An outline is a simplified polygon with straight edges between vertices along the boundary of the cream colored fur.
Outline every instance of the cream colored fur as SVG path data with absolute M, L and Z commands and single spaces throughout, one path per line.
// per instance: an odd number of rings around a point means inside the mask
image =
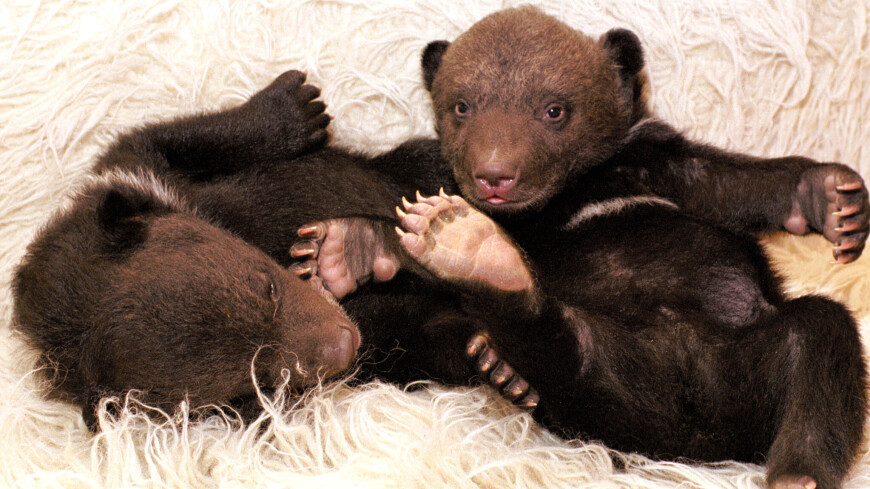
M 288 68 L 302 69 L 320 86 L 334 120 L 331 129 L 334 143 L 375 153 L 412 136 L 433 135 L 429 102 L 420 77 L 419 54 L 429 40 L 454 37 L 489 12 L 518 3 L 513 1 L 336 0 L 308 1 L 163 0 L 148 2 L 101 0 L 2 0 L 0 8 L 0 487 L 172 487 L 453 488 L 494 487 L 747 488 L 763 486 L 763 467 L 729 463 L 700 467 L 625 456 L 626 470 L 617 469 L 601 445 L 561 441 L 534 425 L 530 417 L 503 403 L 487 389 L 448 389 L 428 385 L 411 392 L 378 383 L 352 388 L 340 383 L 312 393 L 294 407 L 272 411 L 272 425 L 244 428 L 215 416 L 201 423 L 172 418 L 162 423 L 149 422 L 137 408 L 104 425 L 101 435 L 91 436 L 73 407 L 43 399 L 32 370 L 34 357 L 10 331 L 12 272 L 39 226 L 83 178 L 94 158 L 117 132 L 143 122 L 236 105 Z M 848 163 L 870 179 L 870 7 L 866 0 L 568 0 L 538 2 L 544 10 L 595 36 L 616 25 L 635 29 L 645 44 L 657 114 L 695 136 L 716 144 L 761 155 L 799 154 Z M 870 257 L 849 266 L 830 266 L 830 246 L 819 238 L 774 237 L 767 247 L 794 293 L 822 292 L 849 303 L 866 331 L 870 326 Z M 863 453 L 845 488 L 870 488 L 870 455 Z

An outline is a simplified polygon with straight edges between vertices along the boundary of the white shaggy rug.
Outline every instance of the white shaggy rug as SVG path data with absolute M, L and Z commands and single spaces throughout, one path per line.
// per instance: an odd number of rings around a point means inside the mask
M 352 388 L 340 383 L 313 393 L 293 409 L 279 410 L 268 428 L 243 428 L 226 420 L 149 422 L 134 410 L 107 424 L 99 436 L 90 435 L 73 407 L 43 400 L 31 370 L 34 358 L 9 331 L 11 311 L 10 277 L 38 227 L 62 201 L 63 195 L 83 177 L 94 157 L 118 131 L 144 121 L 238 104 L 287 68 L 303 69 L 319 86 L 335 120 L 331 127 L 334 143 L 373 152 L 384 150 L 411 136 L 433 134 L 429 103 L 419 73 L 419 53 L 429 40 L 454 37 L 488 12 L 517 4 L 513 1 L 337 0 L 160 0 L 147 2 L 104 0 L 1 0 L 0 5 L 0 487 L 301 487 L 334 488 L 352 487 L 747 488 L 763 486 L 763 467 L 731 464 L 701 467 L 626 457 L 626 469 L 615 468 L 606 449 L 599 445 L 559 441 L 484 388 L 450 390 L 434 386 L 409 393 L 381 383 Z M 546 11 L 595 36 L 616 25 L 634 29 L 645 43 L 657 114 L 693 135 L 717 144 L 762 155 L 798 154 L 849 163 L 870 182 L 870 4 L 865 0 L 564 0 L 539 3 Z M 820 291 L 850 304 L 866 332 L 870 326 L 870 257 L 847 266 L 830 267 L 830 247 L 820 239 L 775 237 L 768 248 L 795 293 Z M 844 487 L 870 488 L 870 455 L 864 454 Z

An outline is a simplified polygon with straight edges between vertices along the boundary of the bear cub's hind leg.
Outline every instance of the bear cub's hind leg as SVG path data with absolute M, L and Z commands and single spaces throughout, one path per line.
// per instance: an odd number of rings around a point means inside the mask
M 416 204 L 403 199 L 402 208 L 396 208 L 404 230 L 397 228 L 402 247 L 426 269 L 438 277 L 465 287 L 493 289 L 497 292 L 526 293 L 533 298 L 535 294 L 534 280 L 522 254 L 502 229 L 487 216 L 471 206 L 459 196 L 449 196 L 442 191 L 438 196 L 424 197 L 418 193 Z M 538 392 L 492 348 L 488 335 L 482 331 L 471 338 L 466 348 L 466 355 L 473 361 L 479 377 L 516 405 L 533 410 L 539 402 Z

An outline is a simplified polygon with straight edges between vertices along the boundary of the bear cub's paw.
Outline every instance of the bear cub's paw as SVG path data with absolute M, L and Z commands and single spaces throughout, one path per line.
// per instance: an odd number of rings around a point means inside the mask
M 868 223 L 870 223 L 870 206 L 867 189 L 861 176 L 846 166 L 837 164 L 816 165 L 804 172 L 793 199 L 792 210 L 785 223 L 786 229 L 795 234 L 804 234 L 811 228 L 821 233 L 835 245 L 833 255 L 836 263 L 849 263 L 859 258 L 863 250 L 868 236 Z
M 372 279 L 376 281 L 386 281 L 392 279 L 400 268 L 399 260 L 388 251 L 382 237 L 386 231 L 373 228 L 380 224 L 361 218 L 344 218 L 311 223 L 303 226 L 297 232 L 301 239 L 291 247 L 290 254 L 297 262 L 290 267 L 291 271 L 301 278 L 307 279 L 314 288 L 339 300 L 356 290 L 358 286 Z
M 250 123 L 255 124 L 277 125 L 277 127 L 269 127 L 263 134 L 276 134 L 281 138 L 283 143 L 292 146 L 288 151 L 295 152 L 306 150 L 325 143 L 328 136 L 327 129 L 331 117 L 325 113 L 326 104 L 318 99 L 322 91 L 314 85 L 305 84 L 306 74 L 297 70 L 290 70 L 278 76 L 271 84 L 254 95 L 239 109 L 251 112 Z
M 440 195 L 424 197 L 417 192 L 417 202 L 413 203 L 403 198 L 402 208 L 395 208 L 404 229 L 396 228 L 402 247 L 421 265 L 439 278 L 465 285 L 484 285 L 500 291 L 513 292 L 531 291 L 534 287 L 532 275 L 519 249 L 499 226 L 487 216 L 470 205 L 459 196 L 449 196 L 442 190 Z
M 518 406 L 532 410 L 538 405 L 539 397 L 537 391 L 506 362 L 499 355 L 491 345 L 489 337 L 484 333 L 480 333 L 473 336 L 467 345 L 466 354 L 475 364 L 475 369 L 484 381 L 499 392 L 501 396 Z

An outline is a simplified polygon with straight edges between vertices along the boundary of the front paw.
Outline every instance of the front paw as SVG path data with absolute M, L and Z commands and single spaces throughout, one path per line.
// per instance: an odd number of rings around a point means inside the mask
M 251 124 L 262 124 L 270 137 L 279 138 L 273 143 L 285 146 L 288 153 L 295 153 L 321 145 L 326 142 L 328 135 L 326 129 L 330 121 L 330 116 L 325 113 L 326 105 L 317 99 L 322 91 L 314 85 L 305 84 L 306 74 L 296 70 L 290 70 L 280 75 L 268 86 L 253 96 L 241 109 L 250 112 Z
M 847 166 L 836 164 L 825 164 L 812 167 L 803 173 L 793 205 L 793 210 L 785 225 L 788 230 L 801 235 L 808 222 L 814 230 L 822 234 L 831 242 L 835 244 L 833 255 L 836 263 L 849 263 L 859 258 L 865 246 L 870 225 L 870 205 L 867 188 L 861 176 Z
M 850 169 L 836 171 L 825 178 L 826 197 L 829 202 L 825 225 L 825 235 L 831 242 L 835 243 L 834 254 L 835 260 L 840 263 L 848 263 L 854 261 L 861 255 L 868 237 L 868 227 L 870 227 L 870 202 L 868 202 L 868 191 L 861 176 Z

